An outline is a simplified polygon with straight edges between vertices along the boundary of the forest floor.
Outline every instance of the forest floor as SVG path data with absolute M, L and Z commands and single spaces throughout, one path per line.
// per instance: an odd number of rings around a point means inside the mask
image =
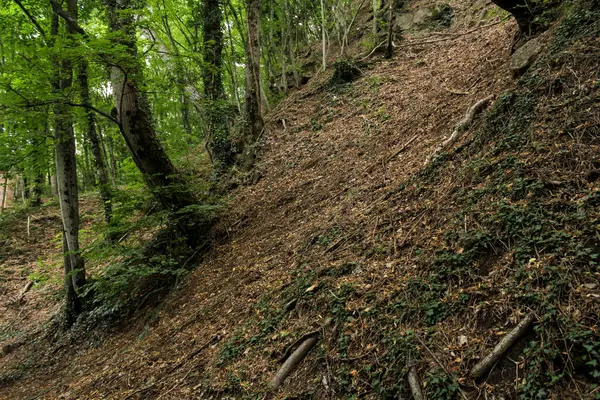
M 32 233 L 27 237 L 26 218 L 16 218 L 9 251 L 2 250 L 2 299 L 0 319 L 0 343 L 9 344 L 24 338 L 21 346 L 4 354 L 0 368 L 0 399 L 131 399 L 264 398 L 283 352 L 306 333 L 320 331 L 319 344 L 276 394 L 274 398 L 396 398 L 408 390 L 404 380 L 409 365 L 417 366 L 431 398 L 453 398 L 460 391 L 469 398 L 516 398 L 516 386 L 525 385 L 524 344 L 481 383 L 466 377 L 473 364 L 530 311 L 509 292 L 514 285 L 505 267 L 514 261 L 510 241 L 503 250 L 499 239 L 488 246 L 485 255 L 472 262 L 477 278 L 445 278 L 443 294 L 434 291 L 439 283 L 428 274 L 434 255 L 453 246 L 445 235 L 454 232 L 477 232 L 480 220 L 465 212 L 457 229 L 455 218 L 460 207 L 454 195 L 461 190 L 476 191 L 481 183 L 473 183 L 453 161 L 433 178 L 427 178 L 426 158 L 476 101 L 517 88 L 508 66 L 515 27 L 511 21 L 478 27 L 458 23 L 442 34 L 428 33 L 400 41 L 391 60 L 378 59 L 363 69 L 363 75 L 350 85 L 326 87 L 332 71 L 318 74 L 305 86 L 292 93 L 267 116 L 267 129 L 259 169 L 262 178 L 254 185 L 237 188 L 217 228 L 226 238 L 213 247 L 202 262 L 158 306 L 101 339 L 55 346 L 40 333 L 58 308 L 59 281 L 34 286 L 19 304 L 12 302 L 38 269 L 57 265 L 58 208 L 49 206 L 32 215 Z M 557 398 L 591 398 L 597 390 L 575 373 L 561 387 Z M 572 301 L 597 307 L 597 287 L 589 283 L 570 292 Z M 99 213 L 98 204 L 87 198 L 82 202 L 82 213 Z M 470 142 L 481 118 L 458 144 Z M 470 248 L 451 248 L 458 258 Z M 454 2 L 459 11 L 468 2 Z M 439 293 L 431 297 L 420 297 L 425 292 Z M 596 322 L 587 322 L 595 330 Z

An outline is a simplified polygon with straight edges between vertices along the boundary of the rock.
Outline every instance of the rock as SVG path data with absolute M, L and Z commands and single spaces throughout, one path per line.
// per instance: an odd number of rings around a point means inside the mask
M 516 77 L 522 74 L 532 65 L 544 48 L 544 44 L 541 36 L 530 40 L 514 52 L 510 61 L 510 68 L 514 76 Z
M 438 3 L 427 7 L 423 7 L 413 11 L 407 11 L 400 14 L 396 17 L 395 25 L 397 30 L 401 32 L 414 32 L 422 30 L 429 30 L 433 29 L 446 28 L 451 25 L 454 14 L 453 8 L 448 3 Z

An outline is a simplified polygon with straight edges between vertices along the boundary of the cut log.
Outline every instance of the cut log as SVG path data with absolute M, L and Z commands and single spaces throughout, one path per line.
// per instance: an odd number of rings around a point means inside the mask
M 494 348 L 487 356 L 474 366 L 470 372 L 470 376 L 475 379 L 482 377 L 498 360 L 520 337 L 522 337 L 535 321 L 536 317 L 534 313 L 530 313 L 510 332 L 502 338 L 498 344 Z
M 305 357 L 316 344 L 318 341 L 318 335 L 314 335 L 305 339 L 292 354 L 291 354 L 280 368 L 270 383 L 270 389 L 273 391 L 280 387 L 283 382 Z

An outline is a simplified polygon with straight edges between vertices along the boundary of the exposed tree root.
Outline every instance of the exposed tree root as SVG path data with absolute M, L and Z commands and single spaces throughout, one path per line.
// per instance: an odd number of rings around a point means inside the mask
M 286 360 L 270 383 L 270 389 L 274 391 L 280 386 L 286 378 L 306 356 L 309 352 L 316 344 L 319 338 L 318 334 L 313 334 L 304 340 L 298 347 Z
M 466 131 L 471 124 L 476 114 L 480 112 L 494 96 L 491 95 L 481 100 L 480 100 L 470 107 L 465 116 L 462 120 L 457 123 L 451 136 L 438 145 L 432 154 L 429 156 L 427 158 L 424 165 L 427 166 L 430 162 L 434 160 L 439 153 L 444 149 L 450 146 L 455 143 L 463 132 Z
M 536 320 L 534 313 L 530 313 L 510 332 L 505 336 L 502 339 L 487 356 L 474 366 L 470 372 L 470 376 L 475 379 L 482 377 L 498 360 L 530 327 Z
M 33 285 L 33 281 L 28 281 L 27 283 L 20 293 L 16 301 L 17 303 L 21 303 L 22 302 L 25 295 L 31 288 Z
M 417 371 L 415 366 L 410 368 L 408 376 L 408 382 L 411 390 L 412 396 L 414 400 L 425 400 L 426 398 L 422 391 Z

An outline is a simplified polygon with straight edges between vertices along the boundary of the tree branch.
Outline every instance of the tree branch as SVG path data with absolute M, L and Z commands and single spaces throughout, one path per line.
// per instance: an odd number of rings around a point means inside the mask
M 21 9 L 26 16 L 27 16 L 30 21 L 35 27 L 36 29 L 41 35 L 44 39 L 46 36 L 45 32 L 44 30 L 33 16 L 24 6 L 21 1 L 22 0 L 13 0 Z
M 89 37 L 86 31 L 80 26 L 76 20 L 60 7 L 60 5 L 54 0 L 50 0 L 50 3 L 54 12 L 65 20 L 69 25 L 72 28 L 78 33 L 85 37 Z M 17 1 L 19 0 L 14 0 Z

